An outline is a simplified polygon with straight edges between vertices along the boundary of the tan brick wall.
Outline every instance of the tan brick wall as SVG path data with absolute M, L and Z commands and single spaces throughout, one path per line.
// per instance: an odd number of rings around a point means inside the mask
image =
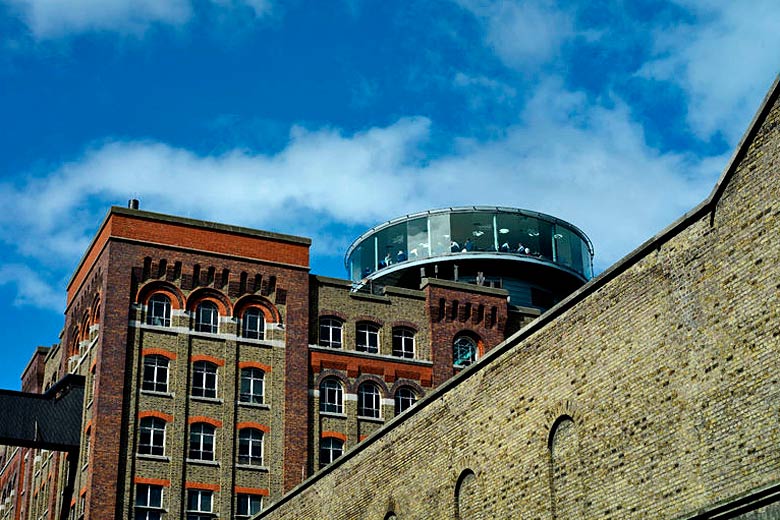
M 552 518 L 685 518 L 703 508 L 780 481 L 780 339 L 780 109 L 776 88 L 712 198 L 476 365 L 439 389 L 416 409 L 299 488 L 260 518 L 381 519 L 392 509 L 399 519 L 457 518 L 456 488 L 461 490 L 461 513 L 478 510 L 477 518 L 547 519 Z M 475 475 L 459 482 L 466 469 Z

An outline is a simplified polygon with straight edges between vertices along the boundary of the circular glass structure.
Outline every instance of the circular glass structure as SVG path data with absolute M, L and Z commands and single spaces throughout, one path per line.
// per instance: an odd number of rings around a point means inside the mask
M 412 287 L 424 276 L 446 278 L 507 288 L 512 293 L 522 293 L 512 289 L 519 284 L 528 289 L 550 290 L 553 304 L 560 294 L 584 283 L 592 277 L 593 246 L 587 236 L 574 225 L 545 214 L 515 208 L 493 207 L 457 207 L 418 213 L 391 220 L 368 231 L 353 242 L 345 255 L 345 265 L 351 279 L 357 287 L 373 281 Z M 564 275 L 566 288 L 547 287 L 551 270 Z M 519 297 L 519 305 L 529 304 L 531 297 Z M 553 286 L 561 284 L 550 280 Z M 551 305 L 533 305 L 545 308 Z

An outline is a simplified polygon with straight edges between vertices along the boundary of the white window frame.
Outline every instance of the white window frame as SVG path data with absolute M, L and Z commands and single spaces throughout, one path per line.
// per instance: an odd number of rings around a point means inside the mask
M 164 356 L 158 354 L 148 355 L 143 357 L 143 371 L 142 390 L 166 393 L 168 392 L 169 378 L 169 368 L 170 360 Z M 147 369 L 151 370 L 152 374 L 152 378 L 147 378 Z
M 213 514 L 214 500 L 214 494 L 211 490 L 189 489 L 187 495 L 186 511 L 188 520 L 200 520 L 206 518 L 211 518 Z M 206 496 L 208 499 L 207 509 L 204 506 Z M 193 502 L 195 502 L 195 508 L 192 508 Z
M 263 510 L 263 496 L 255 494 L 242 493 L 237 495 L 236 511 L 235 520 L 248 520 Z M 258 507 L 254 508 L 252 506 L 252 501 L 255 500 L 259 502 Z
M 344 454 L 344 441 L 334 437 L 326 437 L 321 440 L 319 457 L 321 469 L 331 463 Z
M 215 334 L 219 332 L 219 326 L 220 316 L 218 306 L 212 301 L 207 300 L 199 303 L 196 309 L 196 313 L 195 328 L 196 332 L 212 333 Z
M 147 324 L 156 326 L 171 327 L 171 308 L 172 310 L 171 299 L 163 293 L 154 293 L 149 299 L 147 303 Z
M 218 386 L 218 366 L 214 363 L 204 360 L 193 362 L 192 375 L 192 383 L 191 394 L 194 397 L 209 398 L 216 398 Z
M 406 327 L 395 327 L 393 330 L 393 336 L 392 355 L 398 357 L 413 359 L 415 355 L 415 338 L 416 334 L 413 329 Z
M 363 382 L 358 388 L 358 417 L 381 418 L 381 391 L 375 383 L 371 382 Z
M 266 326 L 265 316 L 261 309 L 252 306 L 245 311 L 242 317 L 242 337 L 252 339 L 262 340 L 265 339 L 265 324 Z M 250 328 L 249 326 L 253 324 L 251 318 L 255 318 L 254 327 Z
M 377 324 L 370 322 L 358 322 L 356 325 L 356 350 L 367 353 L 378 354 L 380 350 L 380 337 L 379 332 L 380 328 Z
M 165 420 L 157 417 L 144 417 L 139 422 L 139 436 L 138 453 L 144 455 L 165 456 L 166 434 L 166 430 L 167 424 Z M 148 443 L 143 442 L 145 434 L 149 436 Z
M 240 377 L 239 402 L 255 404 L 263 404 L 265 397 L 265 372 L 257 367 L 252 367 L 241 368 Z M 245 381 L 248 385 L 248 392 L 244 392 Z
M 343 344 L 343 321 L 337 318 L 331 317 L 324 317 L 319 319 L 319 338 L 318 345 L 331 348 L 342 348 Z
M 264 433 L 260 430 L 256 428 L 244 428 L 239 431 L 238 464 L 253 466 L 263 466 L 264 456 Z
M 477 342 L 472 338 L 466 335 L 461 335 L 456 337 L 453 343 L 453 365 L 456 367 L 466 367 L 472 364 L 477 360 L 478 350 Z M 468 359 L 458 360 L 458 353 L 463 352 L 467 348 L 472 352 Z
M 135 509 L 134 520 L 156 520 L 161 518 L 164 512 L 163 507 L 165 490 L 163 486 L 148 484 L 136 484 L 136 497 L 134 505 Z M 152 490 L 159 490 L 159 503 L 155 504 L 152 503 Z M 140 501 L 143 497 L 143 502 Z
M 320 384 L 320 412 L 343 414 L 344 389 L 342 384 L 337 378 L 330 377 L 323 380 Z
M 188 458 L 193 460 L 214 461 L 216 454 L 216 427 L 208 423 L 199 422 L 190 425 L 190 431 L 188 451 Z M 209 437 L 211 442 L 211 451 L 206 450 L 207 444 Z

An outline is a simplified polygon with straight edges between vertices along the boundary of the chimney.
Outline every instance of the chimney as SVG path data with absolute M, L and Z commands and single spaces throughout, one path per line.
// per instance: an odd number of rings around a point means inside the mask
M 128 208 L 135 210 L 138 210 L 139 208 L 139 200 L 137 199 L 130 199 L 128 203 Z

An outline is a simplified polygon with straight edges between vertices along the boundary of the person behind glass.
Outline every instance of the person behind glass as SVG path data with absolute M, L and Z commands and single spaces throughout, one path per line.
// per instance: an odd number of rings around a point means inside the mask
M 452 239 L 450 249 L 451 247 L 451 252 L 455 253 L 460 251 L 460 247 L 458 243 Z
M 517 253 L 524 254 L 530 254 L 530 249 L 526 247 L 521 243 L 518 243 Z
M 473 250 L 473 242 L 469 239 L 468 238 L 464 244 L 464 247 L 463 252 L 469 252 Z
M 404 261 L 407 260 L 407 256 L 405 252 L 403 250 L 399 250 L 396 256 L 396 261 L 399 262 L 399 263 Z
M 510 252 L 510 247 L 508 243 L 509 242 L 505 242 L 500 246 L 499 250 L 500 252 L 504 252 L 506 253 Z

